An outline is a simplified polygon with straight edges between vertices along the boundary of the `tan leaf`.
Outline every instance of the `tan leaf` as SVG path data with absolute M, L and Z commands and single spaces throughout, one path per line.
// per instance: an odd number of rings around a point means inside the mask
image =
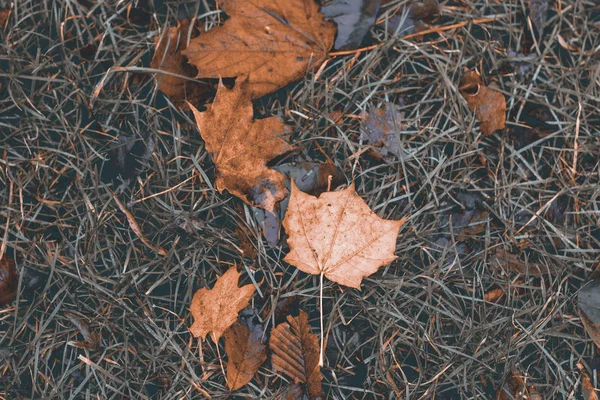
M 581 373 L 581 385 L 582 397 L 586 400 L 598 400 L 599 397 L 590 377 L 587 372 L 585 368 L 582 363 L 577 363 L 577 366 Z
M 228 356 L 227 371 L 227 385 L 229 389 L 236 390 L 240 388 L 251 381 L 258 369 L 266 359 L 266 346 L 262 341 L 263 332 L 261 324 L 249 324 L 238 321 L 233 325 L 224 333 L 225 343 L 225 350 Z
M 0 260 L 0 306 L 6 305 L 13 300 L 16 295 L 17 291 L 19 279 L 17 269 L 16 271 L 14 260 L 7 255 L 5 253 Z
M 506 101 L 504 95 L 491 85 L 487 88 L 483 83 L 480 76 L 476 72 L 472 71 L 464 76 L 461 81 L 459 87 L 462 96 L 465 98 L 470 109 L 475 112 L 478 119 L 481 123 L 480 129 L 485 136 L 491 135 L 494 131 L 505 128 L 506 116 Z
M 290 128 L 275 116 L 254 121 L 252 104 L 249 94 L 249 81 L 237 83 L 232 90 L 226 88 L 220 83 L 215 100 L 206 112 L 200 112 L 192 107 L 198 127 L 217 169 L 216 187 L 221 192 L 225 189 L 248 204 L 274 212 L 275 204 L 284 198 L 286 193 L 284 176 L 274 170 L 267 167 L 267 162 L 293 148 L 280 136 L 289 134 Z
M 188 39 L 197 37 L 199 34 L 199 30 L 197 26 L 191 24 L 190 18 L 179 21 L 177 27 L 172 27 L 165 33 L 156 37 L 155 38 L 156 49 L 150 64 L 152 68 L 191 78 L 189 79 L 169 74 L 157 74 L 158 89 L 164 94 L 177 106 L 184 106 L 186 100 L 190 103 L 197 107 L 205 102 L 210 95 L 210 85 L 205 82 L 200 82 L 192 80 L 197 74 L 197 69 L 187 63 L 187 59 L 181 52 L 187 48 Z
M 196 337 L 200 337 L 203 341 L 210 331 L 213 342 L 217 343 L 222 334 L 226 330 L 237 320 L 239 311 L 247 307 L 251 298 L 255 291 L 254 285 L 249 284 L 242 287 L 238 287 L 238 281 L 241 274 L 237 272 L 236 266 L 232 266 L 223 276 L 218 277 L 213 289 L 201 288 L 194 295 L 190 309 L 194 318 L 194 322 L 189 331 Z
M 317 335 L 310 332 L 307 313 L 301 310 L 298 317 L 287 316 L 287 322 L 279 324 L 276 328 L 272 329 L 269 347 L 272 353 L 271 357 L 274 371 L 286 374 L 297 383 L 305 383 L 307 387 L 307 391 L 310 399 L 316 399 L 323 396 L 321 383 L 322 379 L 319 364 L 319 347 Z
M 323 16 L 319 11 L 319 7 L 314 0 L 222 0 L 217 2 L 230 18 L 224 24 L 205 33 L 191 42 L 184 54 L 189 58 L 189 62 L 197 67 L 199 78 L 239 77 L 248 76 L 252 98 L 257 98 L 274 91 L 304 76 L 308 70 L 318 67 L 325 58 L 333 43 L 336 31 L 335 24 L 325 21 Z
M 584 327 L 587 332 L 596 345 L 600 348 L 600 278 L 598 272 L 597 272 L 592 275 L 592 280 L 580 289 L 578 296 L 578 311 Z
M 389 264 L 397 258 L 394 254 L 399 229 L 405 222 L 407 218 L 397 221 L 385 220 L 376 215 L 355 191 L 353 184 L 345 190 L 324 193 L 318 198 L 301 192 L 292 182 L 292 191 L 289 205 L 283 224 L 289 236 L 288 241 L 291 250 L 283 260 L 310 274 L 322 274 L 330 280 L 349 287 L 360 288 L 362 279 L 376 272 L 379 267 Z
M 11 14 L 11 9 L 9 8 L 5 9 L 1 9 L 0 12 L 0 28 L 4 28 Z

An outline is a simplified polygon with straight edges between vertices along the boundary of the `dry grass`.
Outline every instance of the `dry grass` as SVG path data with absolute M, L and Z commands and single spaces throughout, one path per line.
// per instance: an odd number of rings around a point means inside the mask
M 540 43 L 532 45 L 523 1 L 447 1 L 437 26 L 490 17 L 496 20 L 406 40 L 390 37 L 380 25 L 373 29 L 375 49 L 333 58 L 319 76 L 312 75 L 260 103 L 260 114 L 282 114 L 295 128 L 293 139 L 299 150 L 285 160 L 333 160 L 376 212 L 392 220 L 412 214 L 398 242 L 398 260 L 366 280 L 361 291 L 345 289 L 326 281 L 324 309 L 328 342 L 324 386 L 328 398 L 491 399 L 515 366 L 545 398 L 573 398 L 581 391 L 581 375 L 576 364 L 582 363 L 594 377 L 600 360 L 576 313 L 576 294 L 600 256 L 600 116 L 600 8 L 594 0 L 560 0 L 553 7 Z M 186 331 L 191 322 L 188 309 L 193 291 L 212 282 L 233 263 L 239 263 L 261 288 L 253 303 L 258 312 L 270 309 L 280 298 L 295 296 L 318 328 L 318 280 L 282 262 L 285 247 L 266 249 L 250 209 L 228 194 L 218 194 L 211 184 L 214 170 L 192 121 L 166 101 L 142 69 L 150 64 L 154 34 L 183 16 L 196 15 L 213 22 L 217 17 L 205 1 L 155 1 L 154 15 L 130 9 L 134 0 L 86 1 L 18 0 L 6 28 L 0 29 L 0 232 L 21 273 L 21 291 L 16 301 L 0 311 L 0 398 L 172 399 L 228 396 L 217 347 L 211 342 L 200 343 Z M 404 100 L 403 157 L 386 162 L 374 160 L 359 139 L 359 115 L 370 106 Z M 465 69 L 478 68 L 486 82 L 496 81 L 506 97 L 509 114 L 507 132 L 484 138 L 456 87 Z M 252 383 L 235 394 L 242 398 L 274 398 L 287 383 L 270 370 L 268 361 Z M 541 276 L 524 276 L 497 265 L 491 255 L 501 247 L 551 271 Z M 166 256 L 141 242 L 113 197 L 113 192 L 130 210 L 150 244 L 166 249 Z M 255 261 L 241 256 L 235 226 L 245 224 L 257 253 Z M 508 51 L 521 52 L 525 46 L 535 49 L 519 74 Z M 483 229 L 463 231 L 472 213 L 481 213 Z M 98 346 L 82 346 L 86 324 L 98 338 Z M 505 294 L 495 302 L 484 301 L 485 294 L 501 287 Z M 274 315 L 266 313 L 266 330 L 270 329 Z M 346 115 L 336 125 L 333 111 Z M 126 157 L 126 165 L 114 161 L 120 153 Z M 545 131 L 540 136 L 527 125 Z

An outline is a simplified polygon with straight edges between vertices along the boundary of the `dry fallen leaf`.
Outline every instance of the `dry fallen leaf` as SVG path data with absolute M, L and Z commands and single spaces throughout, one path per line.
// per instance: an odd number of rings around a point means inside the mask
M 250 321 L 241 319 L 224 332 L 225 344 L 225 350 L 228 356 L 227 369 L 227 385 L 230 390 L 237 390 L 251 381 L 258 369 L 266 359 L 266 346 L 262 341 L 263 332 L 261 324 L 254 324 Z
M 152 68 L 191 78 L 189 79 L 168 74 L 157 74 L 156 78 L 158 82 L 158 89 L 164 94 L 177 106 L 184 106 L 186 101 L 197 107 L 205 102 L 208 98 L 210 94 L 210 85 L 207 83 L 194 81 L 193 79 L 197 74 L 197 69 L 188 63 L 186 58 L 181 52 L 187 48 L 188 39 L 197 37 L 199 34 L 199 28 L 191 23 L 191 19 L 184 19 L 179 21 L 177 27 L 172 27 L 165 33 L 155 38 L 156 49 L 150 64 Z
M 230 16 L 223 25 L 212 29 L 192 41 L 184 53 L 189 58 L 189 62 L 197 67 L 199 78 L 239 77 L 247 75 L 250 83 L 249 91 L 254 99 L 274 91 L 304 76 L 308 70 L 318 67 L 325 58 L 333 43 L 336 29 L 335 24 L 325 21 L 315 0 L 288 0 L 284 1 L 272 0 L 220 0 L 219 5 Z
M 578 296 L 578 311 L 584 327 L 587 332 L 596 345 L 600 348 L 600 272 L 595 272 L 592 276 L 592 280 L 583 286 L 580 290 Z
M 500 92 L 492 85 L 486 87 L 477 72 L 471 71 L 462 78 L 459 87 L 461 95 L 465 98 L 470 109 L 475 112 L 478 119 L 481 123 L 480 129 L 485 136 L 491 135 L 496 130 L 504 129 L 506 120 L 506 101 L 504 95 Z
M 380 0 L 333 0 L 332 2 L 322 7 L 321 11 L 326 18 L 335 20 L 337 27 L 337 34 L 334 47 L 335 49 L 350 48 L 354 48 L 360 45 L 364 37 L 375 23 L 380 6 Z
M 237 270 L 233 265 L 223 276 L 218 277 L 213 289 L 201 288 L 194 295 L 190 309 L 194 318 L 194 322 L 189 331 L 196 337 L 200 337 L 203 341 L 210 331 L 213 342 L 217 343 L 222 334 L 237 320 L 239 311 L 247 307 L 251 298 L 255 291 L 255 287 L 251 284 L 246 285 L 242 287 L 238 287 L 238 281 L 241 274 Z
M 272 329 L 269 347 L 272 353 L 271 357 L 274 371 L 283 373 L 293 379 L 295 383 L 305 383 L 307 387 L 307 391 L 310 399 L 316 399 L 323 396 L 321 383 L 322 379 L 319 364 L 319 347 L 317 335 L 310 332 L 307 313 L 301 310 L 298 317 L 287 316 L 287 321 Z
M 527 263 L 518 256 L 509 252 L 503 248 L 497 248 L 495 252 L 491 255 L 490 260 L 494 266 L 499 266 L 505 269 L 512 270 L 523 275 L 536 276 L 541 276 L 548 272 L 547 268 L 532 262 Z
M 275 116 L 254 121 L 252 104 L 249 94 L 249 81 L 237 83 L 232 90 L 226 88 L 220 83 L 215 100 L 206 112 L 200 112 L 192 107 L 198 127 L 217 170 L 216 188 L 221 192 L 225 189 L 251 206 L 262 208 L 274 213 L 276 203 L 283 199 L 286 194 L 284 176 L 266 166 L 268 161 L 293 149 L 282 137 L 290 133 L 290 128 Z
M 5 253 L 0 260 L 0 306 L 6 305 L 13 300 L 16 295 L 18 286 L 18 273 L 15 267 L 14 260 L 7 255 Z
M 401 122 L 403 115 L 400 110 L 400 106 L 390 103 L 386 103 L 383 107 L 379 108 L 372 107 L 366 115 L 363 123 L 361 127 L 361 134 L 359 139 L 364 140 L 369 144 L 376 148 L 380 155 L 386 159 L 391 153 L 399 157 L 401 154 L 401 148 L 399 140 L 399 133 L 402 128 Z
M 361 197 L 355 192 L 353 184 L 345 190 L 323 193 L 319 198 L 303 193 L 292 183 L 292 191 L 287 213 L 283 223 L 285 229 L 289 236 L 288 241 L 291 250 L 283 260 L 310 274 L 322 274 L 329 279 L 340 284 L 359 289 L 363 278 L 376 272 L 379 267 L 389 264 L 397 258 L 394 254 L 399 229 L 406 221 L 406 217 L 399 221 L 384 220 L 375 214 Z
M 594 387 L 591 379 L 582 363 L 577 362 L 577 366 L 581 373 L 581 393 L 584 400 L 598 400 L 599 398 L 597 391 Z
M 5 9 L 1 9 L 0 12 L 0 28 L 4 28 L 11 14 L 11 9 L 9 8 Z
M 307 397 L 301 385 L 297 384 L 290 384 L 275 400 L 308 400 L 308 395 Z
M 511 375 L 503 386 L 497 392 L 496 400 L 512 400 L 516 399 L 539 400 L 543 400 L 537 389 L 532 385 L 526 386 L 525 383 L 518 370 L 514 369 Z

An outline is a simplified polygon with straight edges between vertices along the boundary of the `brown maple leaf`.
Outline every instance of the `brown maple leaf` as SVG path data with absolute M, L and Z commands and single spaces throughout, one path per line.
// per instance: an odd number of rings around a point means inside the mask
M 394 254 L 399 229 L 407 221 L 406 217 L 398 221 L 385 220 L 376 215 L 355 191 L 353 184 L 345 190 L 323 193 L 319 198 L 300 192 L 292 182 L 292 191 L 287 213 L 283 223 L 285 229 L 289 236 L 288 241 L 291 250 L 283 260 L 305 272 L 312 274 L 322 274 L 329 279 L 340 284 L 359 289 L 363 278 L 376 272 L 379 267 L 389 264 L 397 258 Z
M 307 391 L 310 399 L 316 399 L 323 396 L 321 383 L 322 379 L 319 363 L 319 347 L 317 335 L 310 332 L 307 313 L 301 310 L 298 317 L 287 316 L 287 322 L 279 324 L 276 328 L 271 330 L 271 337 L 269 343 L 269 348 L 272 353 L 271 357 L 274 371 L 284 373 L 294 380 L 295 383 L 305 383 L 307 387 Z
M 504 95 L 493 85 L 486 87 L 477 72 L 471 71 L 462 78 L 459 87 L 461 95 L 466 99 L 469 109 L 475 112 L 478 119 L 481 123 L 480 129 L 485 136 L 490 136 L 495 130 L 504 129 L 506 120 L 506 101 Z
M 187 63 L 187 59 L 181 52 L 187 48 L 188 40 L 199 36 L 199 27 L 192 24 L 190 18 L 179 21 L 177 27 L 172 27 L 162 35 L 155 37 L 156 49 L 150 64 L 152 68 L 163 70 L 172 74 L 157 74 L 158 89 L 164 94 L 177 106 L 184 106 L 186 101 L 197 107 L 205 102 L 210 95 L 210 84 L 192 80 L 197 74 L 197 69 Z
M 221 192 L 225 189 L 248 204 L 274 212 L 276 203 L 284 198 L 286 193 L 284 176 L 267 166 L 268 161 L 293 149 L 282 137 L 290 133 L 290 128 L 275 116 L 254 121 L 252 104 L 249 94 L 249 82 L 245 81 L 235 85 L 234 89 L 227 89 L 220 83 L 215 100 L 206 112 L 200 112 L 192 107 L 198 127 L 217 169 L 216 187 Z
M 0 306 L 5 305 L 13 300 L 17 292 L 19 277 L 15 265 L 14 260 L 5 254 L 0 259 Z
M 210 331 L 213 342 L 217 343 L 222 334 L 237 320 L 239 311 L 247 307 L 251 298 L 255 291 L 255 287 L 251 284 L 246 285 L 242 287 L 238 287 L 238 281 L 241 274 L 237 270 L 233 265 L 223 276 L 218 277 L 213 289 L 201 288 L 194 295 L 190 309 L 194 318 L 194 322 L 189 331 L 196 337 L 200 337 L 203 341 Z
M 272 92 L 304 76 L 308 70 L 319 66 L 326 56 L 333 43 L 336 31 L 335 24 L 325 21 L 314 0 L 220 0 L 219 5 L 230 17 L 223 25 L 212 29 L 191 42 L 184 54 L 189 58 L 189 62 L 198 68 L 198 78 L 211 78 L 248 76 L 252 98 L 257 98 Z
M 256 372 L 266 359 L 266 346 L 262 341 L 263 332 L 261 324 L 254 324 L 241 320 L 232 325 L 224 334 L 225 342 L 225 350 L 228 356 L 227 371 L 227 385 L 230 390 L 237 390 L 252 380 Z

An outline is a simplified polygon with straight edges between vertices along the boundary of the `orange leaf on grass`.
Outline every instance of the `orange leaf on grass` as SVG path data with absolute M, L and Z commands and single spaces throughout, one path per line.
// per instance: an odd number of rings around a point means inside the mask
M 164 94 L 177 106 L 184 106 L 186 101 L 197 107 L 209 98 L 210 92 L 210 85 L 205 82 L 200 82 L 192 80 L 197 74 L 197 69 L 187 63 L 187 59 L 181 52 L 187 48 L 188 39 L 197 37 L 199 34 L 199 27 L 191 24 L 190 18 L 179 21 L 177 27 L 171 27 L 168 31 L 161 35 L 155 37 L 155 41 L 156 49 L 150 64 L 152 68 L 161 70 L 190 78 L 190 79 L 169 74 L 157 74 L 158 89 Z
M 237 390 L 252 380 L 256 372 L 266 359 L 266 346 L 262 341 L 263 332 L 261 324 L 252 324 L 243 320 L 237 322 L 233 325 L 224 333 L 225 343 L 225 350 L 228 356 L 227 371 L 227 385 L 230 390 Z
M 189 331 L 195 336 L 204 340 L 207 334 L 211 331 L 211 337 L 216 344 L 219 339 L 226 330 L 237 321 L 239 312 L 243 309 L 248 306 L 249 302 L 255 291 L 255 287 L 250 284 L 238 288 L 238 281 L 241 274 L 237 270 L 233 265 L 223 276 L 218 277 L 213 289 L 201 288 L 194 295 L 190 309 L 194 318 L 194 322 Z
M 319 7 L 314 0 L 219 0 L 218 4 L 230 16 L 223 25 L 212 29 L 193 40 L 183 54 L 189 58 L 189 62 L 198 68 L 198 78 L 248 77 L 250 94 L 255 99 L 274 91 L 304 76 L 306 72 L 319 66 L 325 58 L 333 43 L 336 31 L 335 24 L 325 21 L 324 17 L 319 11 Z
M 480 129 L 485 136 L 489 136 L 496 130 L 504 129 L 506 120 L 506 100 L 504 96 L 493 84 L 488 87 L 484 85 L 479 74 L 473 71 L 471 71 L 462 78 L 459 87 L 460 92 L 467 102 L 469 109 L 476 113 L 477 118 L 481 123 Z
M 292 193 L 283 225 L 289 236 L 288 241 L 291 250 L 283 260 L 309 274 L 322 274 L 330 280 L 343 285 L 359 289 L 363 278 L 375 273 L 380 267 L 388 264 L 397 258 L 394 253 L 399 229 L 407 221 L 406 217 L 399 221 L 385 220 L 376 215 L 362 198 L 355 192 L 353 184 L 345 190 L 323 193 L 318 198 L 301 192 L 292 181 Z
M 220 83 L 215 100 L 206 112 L 200 112 L 191 106 L 198 127 L 217 169 L 216 187 L 221 192 L 225 189 L 251 206 L 262 208 L 274 213 L 276 203 L 286 196 L 285 179 L 283 175 L 267 166 L 268 161 L 293 149 L 282 137 L 289 134 L 290 128 L 275 116 L 254 121 L 252 104 L 249 92 L 249 81 L 238 82 L 233 89 L 228 89 Z
M 301 310 L 298 317 L 287 316 L 287 322 L 279 324 L 276 328 L 272 329 L 269 347 L 272 353 L 271 357 L 274 371 L 286 374 L 297 383 L 305 383 L 307 387 L 307 391 L 310 399 L 316 399 L 323 396 L 321 383 L 322 379 L 319 364 L 319 347 L 317 335 L 310 332 L 307 313 Z

